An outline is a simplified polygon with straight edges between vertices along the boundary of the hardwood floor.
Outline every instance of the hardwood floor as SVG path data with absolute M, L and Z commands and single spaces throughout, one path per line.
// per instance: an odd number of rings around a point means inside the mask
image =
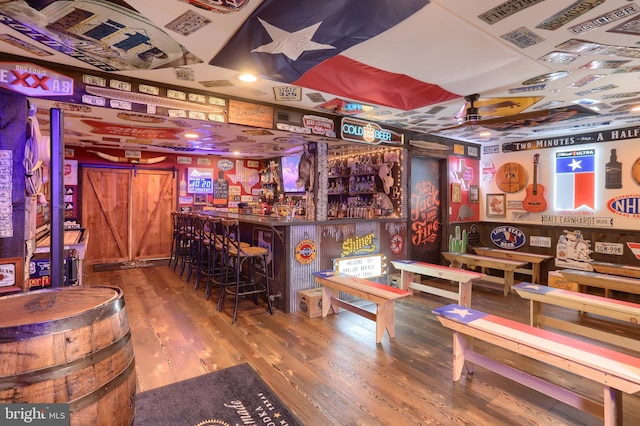
M 450 301 L 418 293 L 396 303 L 396 338 L 392 342 L 386 334 L 381 344 L 375 345 L 375 323 L 346 311 L 324 318 L 309 319 L 299 313 L 267 315 L 263 300 L 257 307 L 247 300 L 242 305 L 237 323 L 231 324 L 231 304 L 221 313 L 216 310 L 217 292 L 208 302 L 204 297 L 204 289 L 194 290 L 193 279 L 189 284 L 168 266 L 86 273 L 85 284 L 117 286 L 124 289 L 127 313 L 132 331 L 139 392 L 242 363 L 249 363 L 301 421 L 306 425 L 597 425 L 603 421 L 477 366 L 473 375 L 464 375 L 459 382 L 452 382 L 452 333 L 440 325 L 431 310 Z M 480 343 L 475 348 L 491 356 L 601 401 L 603 397 L 601 386 L 505 350 Z M 474 308 L 528 323 L 528 302 L 517 295 L 503 296 L 501 285 L 474 286 L 472 302 Z M 628 425 L 640 424 L 640 397 L 624 395 L 624 423 Z M 559 315 L 576 315 L 556 308 Z

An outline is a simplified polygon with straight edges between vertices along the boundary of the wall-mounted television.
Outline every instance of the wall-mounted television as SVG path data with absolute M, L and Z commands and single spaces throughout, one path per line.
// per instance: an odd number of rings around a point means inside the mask
M 284 195 L 297 195 L 306 193 L 304 180 L 299 178 L 299 166 L 302 153 L 295 154 L 281 157 L 281 166 L 283 189 Z

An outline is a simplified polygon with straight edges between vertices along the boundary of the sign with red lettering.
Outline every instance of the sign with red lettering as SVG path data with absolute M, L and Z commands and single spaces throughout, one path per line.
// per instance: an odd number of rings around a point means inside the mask
M 153 128 L 134 126 L 127 126 L 111 123 L 102 122 L 94 120 L 83 119 L 82 122 L 91 126 L 92 128 L 91 133 L 110 135 L 114 135 L 124 137 L 133 137 L 151 140 L 155 139 L 176 140 L 180 139 L 176 135 L 184 131 L 182 128 L 161 128 L 153 127 Z
M 0 62 L 0 87 L 28 96 L 73 96 L 74 86 L 72 78 L 52 71 L 38 65 L 27 63 Z
M 420 259 L 426 262 L 439 263 L 440 259 L 440 247 L 443 229 L 443 220 L 439 182 L 441 170 L 437 159 L 418 157 L 412 157 L 411 161 L 410 204 L 408 242 L 408 256 L 412 259 Z

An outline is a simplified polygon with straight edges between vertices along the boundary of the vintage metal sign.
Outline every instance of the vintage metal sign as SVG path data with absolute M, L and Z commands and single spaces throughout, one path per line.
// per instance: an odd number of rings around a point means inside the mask
M 503 249 L 516 249 L 523 246 L 526 241 L 526 237 L 524 233 L 516 227 L 510 226 L 498 226 L 491 231 L 490 237 L 492 242 L 497 246 Z
M 640 10 L 636 4 L 632 3 L 599 16 L 589 21 L 587 21 L 569 28 L 567 29 L 574 34 L 578 35 L 595 29 L 613 22 L 630 16 L 636 13 Z
M 506 34 L 499 36 L 503 39 L 510 42 L 518 47 L 522 49 L 539 43 L 545 40 L 544 38 L 538 35 L 525 27 L 521 27 Z
M 298 86 L 278 86 L 273 88 L 274 92 L 274 97 L 276 101 L 301 101 L 302 88 Z
M 381 127 L 376 123 L 369 122 L 348 117 L 343 117 L 341 125 L 341 138 L 344 140 L 362 143 L 366 143 L 376 145 L 381 143 L 396 144 L 402 144 L 404 140 L 404 135 Z
M 295 257 L 298 263 L 305 265 L 312 263 L 316 259 L 317 249 L 316 243 L 312 240 L 307 238 L 302 240 L 296 245 L 295 252 Z
M 561 225 L 565 226 L 568 225 L 586 227 L 613 227 L 613 217 L 600 217 L 576 215 L 542 215 L 541 217 L 541 223 L 548 225 Z
M 549 18 L 536 26 L 538 28 L 550 30 L 556 30 L 572 20 L 588 12 L 604 2 L 606 0 L 578 0 L 564 9 Z
M 491 25 L 527 8 L 542 2 L 543 0 L 509 0 L 489 10 L 478 16 L 478 18 Z
M 303 118 L 303 123 L 305 127 L 310 128 L 313 134 L 317 134 L 324 135 L 331 137 L 335 137 L 334 121 L 328 118 L 318 116 L 310 115 L 304 115 Z
M 624 254 L 624 246 L 622 243 L 602 242 L 594 242 L 594 252 L 602 254 L 610 254 L 619 256 Z
M 516 142 L 511 142 L 502 144 L 502 152 L 511 152 L 535 149 L 554 148 L 596 143 L 622 140 L 636 138 L 640 137 L 640 127 L 629 127 L 629 128 L 579 134 L 565 137 L 539 139 L 530 141 Z
M 640 194 L 636 194 L 634 195 L 622 195 L 611 199 L 607 202 L 607 206 L 608 210 L 615 214 L 617 214 L 626 217 L 631 217 L 636 218 L 640 217 Z

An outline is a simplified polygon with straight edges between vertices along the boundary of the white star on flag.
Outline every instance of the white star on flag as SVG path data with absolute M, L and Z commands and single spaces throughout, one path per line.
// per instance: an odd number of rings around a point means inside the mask
M 571 163 L 569 165 L 572 169 L 574 172 L 576 169 L 580 169 L 583 167 L 581 166 L 582 160 L 575 161 L 577 160 L 573 159 Z
M 459 317 L 464 318 L 468 315 L 472 315 L 471 314 L 468 309 L 461 309 L 455 308 L 452 310 L 446 312 L 454 314 L 461 316 Z
M 313 42 L 312 39 L 322 22 L 319 22 L 314 25 L 295 32 L 288 32 L 272 25 L 258 17 L 258 19 L 273 40 L 272 42 L 258 47 L 252 50 L 251 53 L 259 52 L 275 54 L 281 53 L 295 61 L 306 51 L 335 49 L 335 47 L 330 45 Z

